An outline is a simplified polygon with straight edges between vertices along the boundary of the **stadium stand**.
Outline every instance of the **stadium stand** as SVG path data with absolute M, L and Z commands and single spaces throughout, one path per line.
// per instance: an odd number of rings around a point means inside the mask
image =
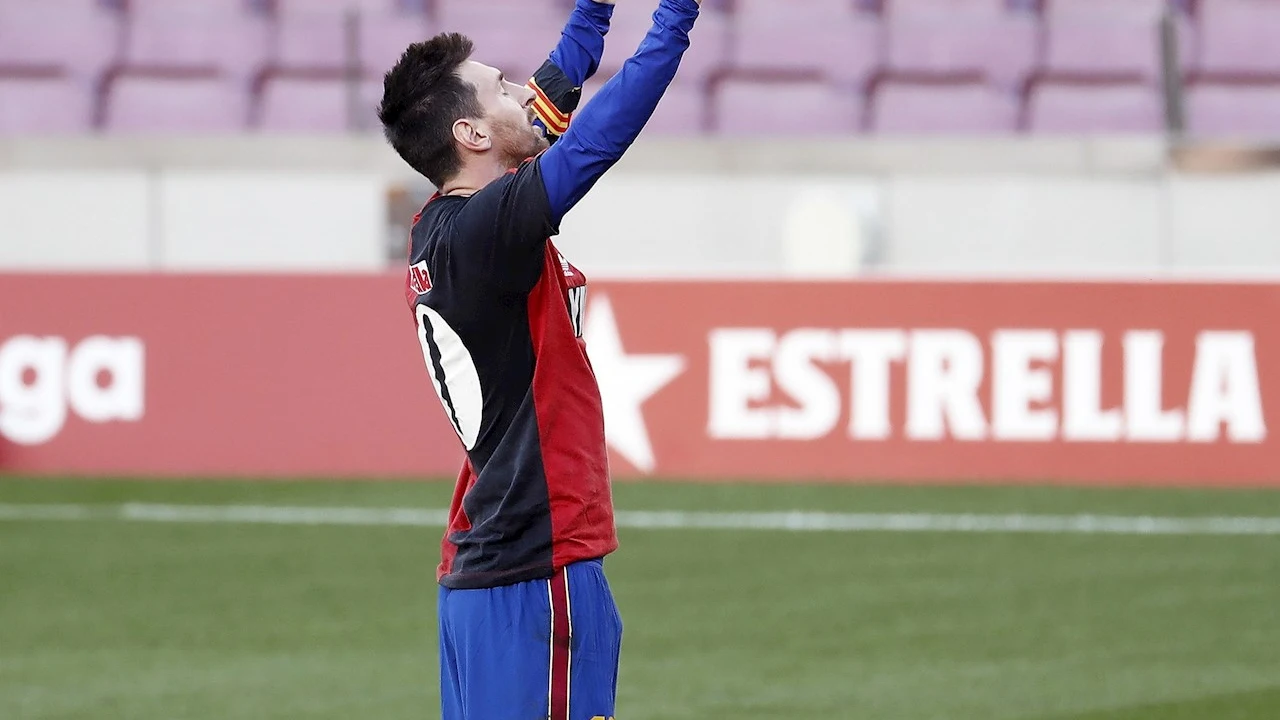
M 246 81 L 264 70 L 269 60 L 272 41 L 265 18 L 247 13 L 227 2 L 210 2 L 206 1 L 186 4 L 151 2 L 139 5 L 131 14 L 126 29 L 123 55 L 119 64 L 123 70 L 149 70 L 160 73 L 201 71 L 226 74 Z
M 890 134 L 999 134 L 1016 132 L 1019 122 L 1018 101 L 1014 96 L 984 82 L 981 76 L 935 79 L 917 78 L 906 81 L 887 81 L 880 84 L 875 93 L 876 99 L 870 119 L 870 127 L 875 132 Z
M 764 135 L 776 132 L 781 128 L 793 127 L 800 117 L 805 134 L 834 135 L 851 133 L 859 126 L 858 95 L 839 91 L 837 86 L 820 78 L 802 80 L 781 76 L 776 79 L 730 79 L 719 84 L 715 98 L 713 121 L 719 132 L 730 135 Z
M 1280 87 L 1280 3 L 1258 0 L 709 0 L 677 84 L 649 133 L 672 134 L 777 134 L 799 116 L 813 133 L 962 134 L 1156 132 L 1165 124 L 1160 17 L 1174 13 L 1190 133 L 1202 135 L 1274 136 Z M 234 133 L 259 129 L 328 132 L 365 129 L 373 108 L 351 108 L 351 101 L 377 103 L 376 83 L 407 43 L 445 28 L 473 35 L 480 57 L 518 77 L 530 74 L 557 36 L 568 0 L 157 0 L 0 0 L 0 132 L 7 134 L 174 131 Z M 620 3 L 601 73 L 584 91 L 589 97 L 635 48 L 649 26 L 649 5 Z
M 62 76 L 10 75 L 0 77 L 0 135 L 26 134 L 53 135 L 83 134 L 91 130 L 92 105 L 91 96 L 72 80 Z
M 103 127 L 114 133 L 139 135 L 148 134 L 218 133 L 238 130 L 246 126 L 246 96 L 236 80 L 217 74 L 191 75 L 132 72 L 115 76 L 109 85 L 112 101 L 106 106 Z
M 988 82 L 1007 91 L 1013 91 L 1026 81 L 1036 66 L 1039 28 L 1032 15 L 1025 13 L 1011 13 L 995 2 L 956 2 L 940 6 L 935 0 L 896 0 L 885 15 L 886 51 L 886 70 L 891 74 L 949 76 L 978 73 Z
M 1190 125 L 1202 134 L 1214 136 L 1276 136 L 1280 125 L 1280 22 L 1280 4 L 1255 0 L 1202 0 L 1198 9 L 1198 54 L 1188 83 L 1187 112 Z

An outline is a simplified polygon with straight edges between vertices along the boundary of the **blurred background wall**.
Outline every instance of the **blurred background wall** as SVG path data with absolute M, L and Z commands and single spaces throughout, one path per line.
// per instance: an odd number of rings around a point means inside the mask
M 1166 142 L 1152 138 L 1055 138 L 777 141 L 750 139 L 688 140 L 648 137 L 565 222 L 561 244 L 585 267 L 607 276 L 856 277 L 870 275 L 1155 275 L 1268 276 L 1280 271 L 1280 215 L 1272 201 L 1280 187 L 1280 173 L 1265 168 L 1229 171 L 1181 169 Z M 432 188 L 412 175 L 377 137 L 142 140 L 110 138 L 6 141 L 0 148 L 0 265 L 30 270 L 380 270 L 402 264 L 408 222 Z

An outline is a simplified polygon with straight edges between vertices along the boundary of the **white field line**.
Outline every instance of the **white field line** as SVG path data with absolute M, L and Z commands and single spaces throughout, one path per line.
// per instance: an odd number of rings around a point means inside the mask
M 1221 536 L 1280 536 L 1280 517 L 1170 517 L 1091 515 L 883 513 L 749 512 L 619 511 L 615 517 L 620 528 L 659 530 L 731 530 L 803 532 L 968 533 L 1010 533 L 1166 536 L 1214 535 Z M 46 505 L 0 504 L 0 521 L 78 521 L 101 520 L 130 522 L 413 527 L 444 528 L 448 512 L 439 509 L 222 505 L 178 505 L 129 503 L 121 505 L 89 505 L 67 504 Z

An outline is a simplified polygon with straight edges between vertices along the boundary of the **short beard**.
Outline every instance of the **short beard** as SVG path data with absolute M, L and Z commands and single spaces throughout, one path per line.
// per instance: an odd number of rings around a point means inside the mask
M 549 147 L 549 141 L 530 124 L 520 123 L 509 123 L 505 121 L 496 121 L 493 126 L 496 131 L 496 143 L 495 148 L 499 153 L 505 167 L 512 168 L 518 167 L 526 160 L 537 155 Z

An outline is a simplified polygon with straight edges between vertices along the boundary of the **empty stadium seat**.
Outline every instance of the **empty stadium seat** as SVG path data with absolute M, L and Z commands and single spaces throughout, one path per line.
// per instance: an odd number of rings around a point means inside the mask
M 1164 113 L 1162 97 L 1158 89 L 1147 83 L 1127 83 L 1105 84 L 1045 82 L 1032 87 L 1028 100 L 1028 129 L 1032 132 L 1045 133 L 1092 134 L 1123 133 L 1154 133 L 1164 130 Z
M 428 39 L 435 33 L 424 14 L 406 14 L 395 12 L 368 12 L 361 16 L 359 27 L 359 58 L 365 74 L 380 78 L 395 64 L 403 52 L 410 44 Z
M 64 76 L 38 77 L 0 76 L 0 135 L 25 135 L 76 134 L 88 132 L 91 128 L 93 107 L 91 94 L 82 84 Z
M 359 61 L 348 46 L 348 17 L 340 8 L 326 10 L 302 10 L 277 13 L 277 35 L 274 62 L 276 68 L 287 70 L 339 70 Z
M 983 135 L 1015 132 L 1018 128 L 1020 101 L 1014 94 L 982 82 L 929 82 L 887 81 L 878 84 L 871 99 L 870 128 L 872 132 L 888 134 L 948 134 Z
M 263 86 L 255 126 L 262 131 L 276 133 L 330 134 L 347 132 L 357 129 L 366 130 L 376 126 L 375 108 L 381 97 L 381 84 L 371 80 L 360 82 L 356 88 L 356 95 L 352 98 L 350 83 L 339 78 L 321 78 L 278 75 L 267 78 Z
M 313 6 L 303 1 L 280 7 L 277 13 L 278 29 L 275 66 L 283 70 L 336 71 L 346 68 L 353 60 L 365 74 L 380 76 L 392 67 L 409 44 L 427 39 L 432 35 L 425 13 L 410 13 L 396 10 L 383 0 L 362 0 L 362 4 L 348 6 L 337 0 L 325 1 Z M 355 23 L 355 48 L 349 48 L 351 23 Z M 356 16 L 350 16 L 347 10 L 356 10 Z
M 1170 0 L 1039 0 L 1044 14 L 1064 14 L 1083 13 L 1089 15 L 1110 12 L 1135 15 L 1158 16 L 1171 5 Z
M 436 0 L 437 25 L 441 31 L 463 33 L 471 37 L 477 46 L 474 59 L 502 70 L 512 82 L 524 82 L 541 66 L 559 40 L 567 15 L 566 7 L 555 0 L 487 0 L 481 4 L 474 0 Z
M 126 72 L 114 77 L 110 83 L 107 97 L 104 128 L 108 132 L 127 134 L 179 134 L 238 133 L 244 130 L 246 121 L 247 97 L 243 84 L 236 79 L 220 75 L 189 76 Z
M 1186 111 L 1188 131 L 1197 136 L 1280 140 L 1280 84 L 1205 84 L 1193 85 L 1186 93 Z
M 122 26 L 118 16 L 101 10 L 92 0 L 8 0 L 0 4 L 0 66 L 38 68 L 48 72 L 65 72 L 78 79 L 95 80 L 119 55 L 122 37 Z
M 157 13 L 166 14 L 178 9 L 188 12 L 211 15 L 232 13 L 253 14 L 260 9 L 250 0 L 182 0 L 178 2 L 171 0 L 129 0 L 120 3 L 132 17 L 138 17 Z
M 1280 4 L 1255 0 L 1213 0 L 1200 3 L 1197 69 L 1205 74 L 1265 77 L 1280 75 Z
M 1046 10 L 1045 73 L 1083 75 L 1087 74 L 1132 76 L 1152 80 L 1159 78 L 1161 70 L 1160 17 L 1163 10 L 1162 0 L 1051 0 Z
M 708 111 L 707 106 L 707 92 L 705 87 L 679 82 L 672 85 L 668 90 L 644 131 L 646 135 L 694 135 L 706 132 Z
M 975 13 L 987 15 L 1004 13 L 1008 8 L 1005 0 L 883 0 L 879 5 L 878 9 L 888 16 L 919 15 L 926 16 L 956 12 L 965 13 Z M 874 4 L 867 4 L 868 9 L 877 9 Z
M 433 9 L 439 20 L 446 24 L 456 18 L 455 13 L 470 13 L 477 10 L 486 13 L 493 24 L 504 24 L 513 19 L 522 19 L 528 13 L 540 15 L 553 14 L 565 19 L 572 4 L 571 0 L 483 0 L 479 3 L 475 0 L 428 0 L 427 6 Z
M 887 66 L 890 72 L 920 74 L 945 74 L 978 72 L 1000 85 L 1013 86 L 1025 80 L 1036 67 L 1039 27 L 1030 15 L 991 11 L 986 2 L 973 7 L 962 3 L 959 10 L 931 2 L 917 7 L 914 3 L 888 16 L 886 23 Z
M 731 78 L 718 84 L 713 101 L 714 128 L 721 133 L 731 135 L 786 135 L 793 138 L 826 135 L 841 135 L 855 132 L 860 128 L 861 107 L 860 96 L 827 82 L 819 81 L 771 81 Z
M 649 134 L 782 132 L 800 117 L 821 133 L 857 131 L 862 121 L 863 90 L 873 92 L 867 111 L 869 130 L 888 133 L 981 133 L 1015 131 L 1020 125 L 1034 132 L 1157 132 L 1163 127 L 1159 17 L 1171 7 L 1178 15 L 1183 64 L 1192 81 L 1187 93 L 1188 121 L 1193 134 L 1273 136 L 1280 65 L 1280 0 L 991 0 L 707 0 L 679 74 L 649 126 Z M 528 78 L 556 44 L 572 0 L 0 0 L 0 76 L 9 105 L 24 97 L 23 108 L 0 110 L 9 133 L 46 111 L 29 106 L 45 102 L 89 109 L 47 129 L 92 127 L 93 83 L 108 78 L 102 118 L 113 131 L 175 131 L 187 116 L 177 97 L 202 106 L 233 95 L 220 109 L 190 113 L 193 132 L 223 131 L 244 125 L 247 118 L 270 130 L 346 131 L 349 121 L 343 78 L 354 48 L 362 80 L 358 117 L 367 124 L 380 93 L 380 78 L 408 45 L 444 29 L 465 32 L 477 41 L 476 59 L 498 66 L 516 83 Z M 617 6 L 600 73 L 585 91 L 592 92 L 632 54 L 651 25 L 653 4 L 625 0 Z M 357 11 L 355 47 L 349 48 L 348 10 Z M 249 112 L 253 78 L 260 79 L 258 113 Z M 1011 89 L 1027 87 L 1020 122 Z
M 404 9 L 402 3 L 397 0 L 274 0 L 276 12 L 280 14 L 303 14 L 307 13 L 326 14 L 344 14 L 350 11 L 354 11 L 360 14 L 370 13 L 383 14 L 393 11 L 400 11 Z
M 866 82 L 880 66 L 882 60 L 880 23 L 869 15 L 855 12 L 846 0 L 790 0 L 786 3 L 775 0 L 738 0 L 733 27 L 736 34 L 731 55 L 731 67 L 736 71 L 779 71 L 820 73 L 827 78 L 843 84 L 854 85 Z
M 205 70 L 218 72 L 241 78 L 247 78 L 259 72 L 267 65 L 269 47 L 269 29 L 265 18 L 247 13 L 242 7 L 232 3 L 210 3 L 195 5 L 169 3 L 150 5 L 132 12 L 126 36 L 124 62 L 128 67 L 182 70 Z
M 106 10 L 111 11 L 118 9 L 111 4 L 110 0 L 0 0 L 0 12 L 10 9 L 39 7 L 46 11 L 54 11 L 68 15 L 82 15 Z

